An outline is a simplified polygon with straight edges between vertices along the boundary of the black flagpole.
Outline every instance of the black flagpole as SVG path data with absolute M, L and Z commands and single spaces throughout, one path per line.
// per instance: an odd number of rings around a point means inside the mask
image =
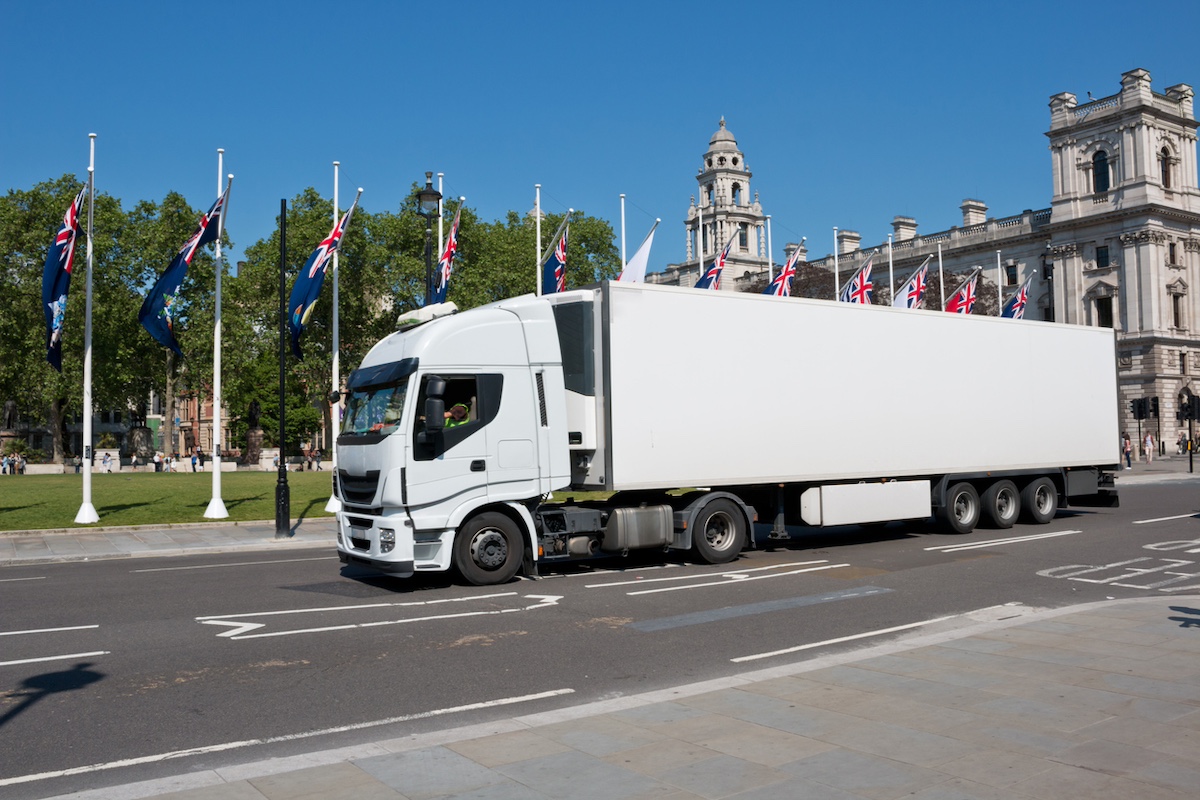
M 279 299 L 280 310 L 279 325 L 279 461 L 275 500 L 276 518 L 276 538 L 290 538 L 293 534 L 290 527 L 290 493 L 288 484 L 285 452 L 285 389 L 287 342 L 286 254 L 286 199 L 281 201 L 280 228 Z

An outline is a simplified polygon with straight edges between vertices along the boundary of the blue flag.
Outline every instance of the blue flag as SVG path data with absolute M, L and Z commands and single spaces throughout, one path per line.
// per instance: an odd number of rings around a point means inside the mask
M 445 302 L 448 288 L 448 282 L 452 273 L 453 263 L 458 248 L 458 235 L 460 224 L 461 207 L 456 213 L 447 241 L 437 266 L 438 282 L 431 300 L 426 305 Z
M 76 241 L 79 232 L 81 207 L 88 190 L 85 186 L 79 193 L 65 214 L 62 225 L 55 237 L 46 258 L 43 274 L 42 301 L 47 327 L 47 361 L 61 373 L 61 342 L 65 311 Z
M 221 221 L 229 192 L 228 186 L 225 191 L 201 219 L 198 228 L 176 255 L 147 295 L 138 315 L 138 319 L 154 339 L 177 354 L 183 355 L 174 333 L 174 306 L 178 298 L 181 286 L 196 250 L 203 245 L 216 240 L 222 227 Z
M 778 274 L 765 289 L 763 294 L 788 298 L 791 294 L 791 281 L 796 273 L 796 264 L 802 251 L 798 246 Z
M 542 294 L 548 294 L 566 291 L 566 279 L 565 275 L 570 217 L 569 212 L 559 227 L 557 242 L 553 249 L 547 256 L 542 266 Z
M 1033 276 L 1031 273 L 1023 283 L 1018 291 L 1004 306 L 1001 315 L 1002 318 L 1022 319 L 1025 311 L 1028 300 L 1030 286 Z
M 315 249 L 298 275 L 291 291 L 289 302 L 289 326 L 292 351 L 297 360 L 304 360 L 300 346 L 300 338 L 311 316 L 312 311 L 319 296 L 328 267 L 333 255 L 339 247 L 358 200 L 357 195 L 354 202 L 329 234 Z

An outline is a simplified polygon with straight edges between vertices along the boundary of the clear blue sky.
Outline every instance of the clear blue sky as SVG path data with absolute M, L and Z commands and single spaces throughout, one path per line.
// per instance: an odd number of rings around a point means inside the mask
M 611 220 L 619 238 L 619 193 L 627 194 L 627 239 L 630 255 L 656 217 L 663 218 L 650 270 L 684 258 L 683 219 L 707 142 L 723 114 L 754 174 L 751 185 L 772 217 L 776 260 L 786 243 L 807 235 L 811 258 L 830 252 L 833 226 L 860 231 L 865 247 L 885 240 L 895 214 L 915 217 L 923 234 L 961 224 L 960 201 L 978 197 L 999 217 L 1049 205 L 1048 98 L 1061 91 L 1101 97 L 1117 93 L 1122 71 L 1149 69 L 1156 92 L 1181 82 L 1200 87 L 1200 4 L 1192 0 L 1140 6 L 1126 2 L 886 3 L 718 2 L 356 2 L 37 2 L 0 0 L 5 43 L 0 82 L 0 190 L 23 189 L 70 172 L 86 176 L 89 132 L 97 132 L 97 188 L 120 198 L 125 207 L 178 190 L 197 208 L 207 208 L 216 193 L 216 148 L 224 147 L 226 171 L 236 173 L 228 227 L 235 252 L 272 232 L 280 203 L 310 186 L 331 197 L 334 159 L 340 161 L 343 203 L 363 186 L 362 207 L 374 212 L 397 208 L 406 191 L 429 170 L 445 173 L 446 194 L 463 195 L 485 220 L 534 206 L 534 183 L 542 183 L 543 208 L 558 213 L 570 206 Z

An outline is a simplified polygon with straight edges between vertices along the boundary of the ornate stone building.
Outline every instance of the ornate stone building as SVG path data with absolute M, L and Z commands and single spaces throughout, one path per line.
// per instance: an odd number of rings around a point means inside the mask
M 1114 328 L 1117 339 L 1121 426 L 1135 437 L 1139 427 L 1130 410 L 1131 399 L 1157 396 L 1160 416 L 1141 423 L 1170 448 L 1188 423 L 1175 420 L 1181 403 L 1200 392 L 1200 294 L 1190 289 L 1200 281 L 1200 191 L 1197 172 L 1197 130 L 1191 86 L 1179 84 L 1154 92 L 1149 72 L 1138 68 L 1122 75 L 1120 92 L 1079 104 L 1074 94 L 1063 92 L 1050 98 L 1051 197 L 1049 207 L 999 218 L 989 217 L 986 204 L 973 198 L 962 202 L 962 226 L 918 236 L 916 219 L 899 215 L 893 219 L 892 254 L 896 287 L 929 256 L 940 261 L 948 288 L 976 265 L 985 267 L 982 280 L 998 286 L 1005 300 L 1034 272 L 1026 318 Z M 888 243 L 862 248 L 856 231 L 838 231 L 838 268 L 843 281 L 870 254 L 875 254 L 874 278 L 877 291 L 887 285 Z M 744 171 L 744 159 L 722 123 L 704 158 L 736 152 Z M 655 282 L 693 285 L 697 267 L 671 264 Z M 713 185 L 717 219 L 724 208 L 720 202 L 718 174 L 700 170 L 700 186 Z M 1070 358 L 1070 353 L 1022 353 L 1013 359 L 1049 362 Z M 700 207 L 692 207 L 686 221 L 690 249 Z M 834 270 L 832 255 L 806 263 Z M 739 269 L 735 283 L 749 284 Z M 756 202 L 748 211 L 762 214 Z

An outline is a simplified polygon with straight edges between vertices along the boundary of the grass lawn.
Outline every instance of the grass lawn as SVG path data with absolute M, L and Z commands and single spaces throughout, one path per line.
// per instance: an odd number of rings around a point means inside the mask
M 201 523 L 209 521 L 203 515 L 212 497 L 212 473 L 140 473 L 94 473 L 92 477 L 92 502 L 100 518 L 94 527 L 179 523 Z M 50 475 L 0 476 L 0 531 L 91 527 L 75 525 L 74 519 L 82 502 L 82 475 Z M 276 472 L 222 472 L 222 498 L 229 515 L 226 521 L 275 520 Z M 333 518 L 323 510 L 331 494 L 331 472 L 288 472 L 291 518 Z

